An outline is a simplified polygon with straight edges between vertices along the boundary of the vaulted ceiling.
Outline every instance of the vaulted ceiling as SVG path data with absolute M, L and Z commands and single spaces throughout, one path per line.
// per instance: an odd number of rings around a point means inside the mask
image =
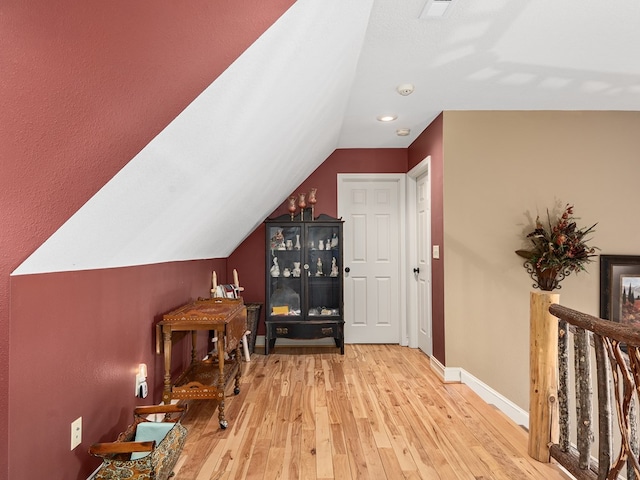
M 299 0 L 117 174 L 13 273 L 19 274 L 115 267 L 191 259 L 227 257 L 335 148 L 406 148 L 442 110 L 640 110 L 640 4 L 635 0 L 610 3 L 579 0 L 525 2 L 509 0 L 451 0 L 443 17 L 430 17 L 422 13 L 434 0 Z M 413 84 L 414 92 L 406 97 L 395 91 L 400 84 Z M 395 122 L 381 123 L 375 119 L 380 114 L 397 114 Z M 395 135 L 398 128 L 411 129 L 408 136 Z

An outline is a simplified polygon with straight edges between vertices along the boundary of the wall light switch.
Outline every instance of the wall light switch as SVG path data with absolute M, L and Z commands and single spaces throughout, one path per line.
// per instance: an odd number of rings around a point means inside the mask
M 440 257 L 440 249 L 439 245 L 433 245 L 432 250 L 432 258 L 435 259 L 439 259 Z

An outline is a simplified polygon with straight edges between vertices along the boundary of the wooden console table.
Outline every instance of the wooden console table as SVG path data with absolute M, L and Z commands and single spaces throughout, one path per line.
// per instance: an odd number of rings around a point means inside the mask
M 156 352 L 160 354 L 161 347 L 160 336 L 163 340 L 165 376 L 164 380 L 163 402 L 168 405 L 172 399 L 218 399 L 218 404 L 220 428 L 229 426 L 224 414 L 225 400 L 225 390 L 230 380 L 235 377 L 235 386 L 234 393 L 238 395 L 241 375 L 241 340 L 246 330 L 246 308 L 241 298 L 235 299 L 217 298 L 190 302 L 163 316 L 163 320 L 158 323 L 156 329 Z M 172 384 L 171 373 L 172 334 L 177 331 L 190 331 L 192 336 L 192 356 L 190 365 Z M 217 359 L 196 360 L 196 346 L 197 334 L 200 330 L 217 332 Z M 229 357 L 225 360 L 225 352 Z

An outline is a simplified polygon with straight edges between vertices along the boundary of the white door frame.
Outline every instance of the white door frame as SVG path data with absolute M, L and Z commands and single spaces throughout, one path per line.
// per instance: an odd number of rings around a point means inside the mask
M 406 234 L 407 220 L 406 205 L 406 191 L 407 175 L 403 174 L 337 174 L 337 191 L 339 196 L 341 182 L 346 181 L 374 181 L 382 179 L 389 181 L 397 181 L 398 185 L 399 224 L 400 232 L 405 232 L 405 240 L 403 241 L 401 233 L 399 249 L 400 253 L 399 278 L 400 283 L 399 288 L 400 292 L 406 291 L 407 285 L 406 279 L 407 269 Z M 400 302 L 399 320 L 400 326 L 400 345 L 405 346 L 409 345 L 409 328 L 407 324 L 407 302 Z M 415 342 L 417 346 L 417 322 L 416 324 Z M 340 201 L 338 197 L 336 205 L 340 206 Z M 414 199 L 415 197 L 415 179 L 414 181 Z M 415 315 L 413 321 L 416 322 Z
M 431 192 L 431 157 L 429 155 L 407 173 L 406 192 L 406 218 L 411 219 L 407 222 L 406 249 L 406 265 L 405 272 L 412 272 L 413 267 L 417 264 L 417 229 L 415 221 L 416 215 L 416 209 L 417 179 L 425 173 L 429 172 L 428 185 L 428 191 Z M 414 348 L 418 348 L 417 289 L 417 282 L 411 280 L 406 291 L 408 342 L 408 346 Z M 427 224 L 429 231 L 429 236 L 431 239 L 431 218 L 429 218 Z M 433 308 L 430 304 L 428 308 Z M 431 324 L 433 330 L 433 321 Z M 429 275 L 431 278 L 431 271 Z

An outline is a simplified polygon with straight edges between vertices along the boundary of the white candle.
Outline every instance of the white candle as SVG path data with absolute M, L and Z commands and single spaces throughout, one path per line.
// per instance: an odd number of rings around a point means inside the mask
M 215 290 L 217 287 L 217 275 L 215 271 L 213 271 L 212 278 L 212 290 Z
M 239 287 L 239 283 L 238 274 L 236 269 L 234 269 L 233 272 L 234 285 L 237 287 Z

